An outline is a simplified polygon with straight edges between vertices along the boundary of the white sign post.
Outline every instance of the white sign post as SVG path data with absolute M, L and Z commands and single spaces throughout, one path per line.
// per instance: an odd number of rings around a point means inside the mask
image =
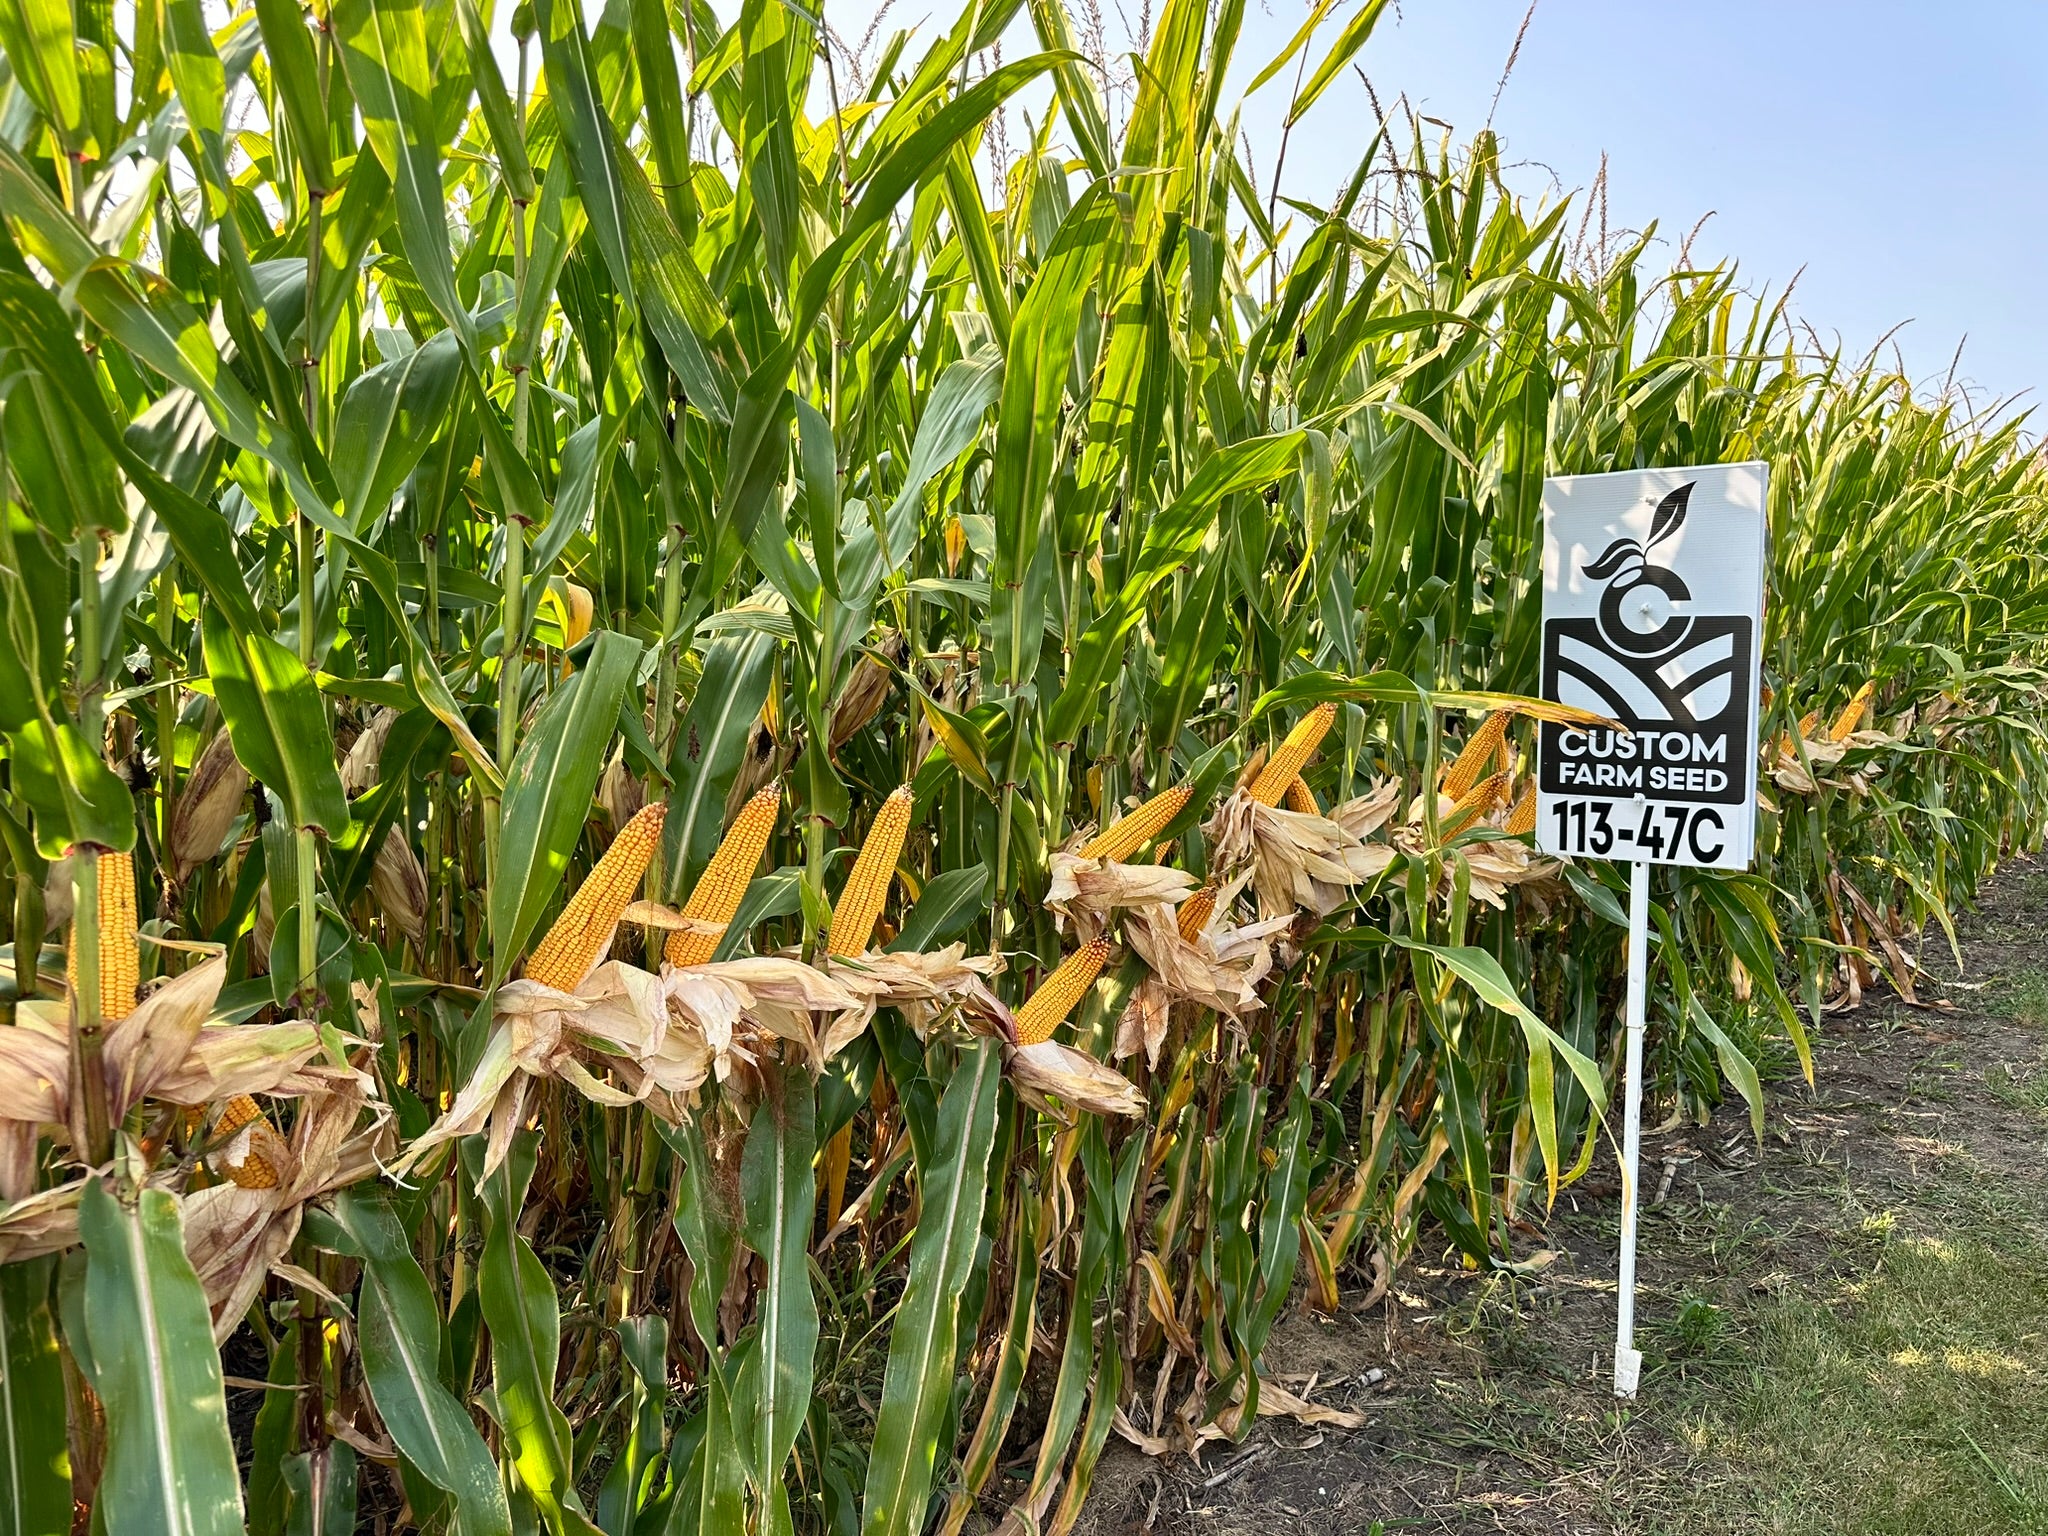
M 1642 1360 L 1633 1340 L 1650 866 L 1657 863 L 1744 870 L 1752 858 L 1766 535 L 1766 465 L 1757 463 L 1563 477 L 1546 480 L 1543 496 L 1542 696 L 1614 719 L 1623 729 L 1542 725 L 1539 735 L 1538 846 L 1553 856 L 1623 859 L 1631 863 L 1627 965 L 1623 1182 L 1614 1385 L 1617 1397 L 1635 1397 Z

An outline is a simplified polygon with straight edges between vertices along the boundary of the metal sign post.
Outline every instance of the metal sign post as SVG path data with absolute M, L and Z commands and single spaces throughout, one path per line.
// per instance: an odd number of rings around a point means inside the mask
M 1764 594 L 1766 465 L 1745 464 L 1552 478 L 1544 486 L 1542 695 L 1614 720 L 1620 728 L 1543 725 L 1539 733 L 1538 846 L 1555 856 L 1607 858 L 1630 863 L 1621 1224 L 1614 1387 L 1617 1397 L 1635 1397 L 1642 1361 L 1633 1339 L 1651 864 L 1740 871 L 1750 863 L 1754 838 L 1759 666 Z

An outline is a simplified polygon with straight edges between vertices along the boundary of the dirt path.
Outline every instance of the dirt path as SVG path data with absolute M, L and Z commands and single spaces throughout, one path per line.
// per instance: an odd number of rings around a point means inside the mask
M 1120 1445 L 1105 1461 L 1084 1527 L 1096 1535 L 1393 1531 L 1554 1533 L 1635 1532 L 1963 1533 L 2048 1532 L 2048 952 L 2048 868 L 2015 862 L 1962 924 L 1963 974 L 1937 934 L 1924 951 L 1941 1011 L 1880 1001 L 1830 1021 L 1816 1048 L 1817 1086 L 1774 1084 L 1761 1150 L 1737 1101 L 1709 1125 L 1646 1136 L 1643 1244 L 1640 1339 L 1647 1358 L 1640 1402 L 1622 1412 L 1609 1393 L 1618 1183 L 1598 1171 L 1562 1202 L 1549 1234 L 1558 1262 L 1529 1281 L 1475 1276 L 1425 1260 L 1403 1272 L 1385 1306 L 1337 1322 L 1291 1317 L 1267 1355 L 1283 1382 L 1318 1377 L 1316 1400 L 1366 1411 L 1365 1429 L 1317 1433 L 1287 1422 L 1262 1424 L 1241 1447 L 1213 1447 L 1202 1464 L 1153 1462 Z

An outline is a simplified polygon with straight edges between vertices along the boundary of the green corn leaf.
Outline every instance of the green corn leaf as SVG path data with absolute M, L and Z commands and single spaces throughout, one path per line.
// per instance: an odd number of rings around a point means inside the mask
M 494 980 L 508 976 L 542 914 L 557 895 L 591 807 L 598 777 L 611 742 L 625 688 L 639 663 L 640 645 L 624 635 L 606 630 L 600 633 L 583 669 L 551 696 L 525 737 L 506 777 L 498 867 L 489 898 Z
M 1600 1067 L 1539 1019 L 1521 999 L 1494 956 L 1478 947 L 1434 945 L 1396 934 L 1392 940 L 1404 948 L 1432 955 L 1489 1005 L 1517 1019 L 1525 1035 L 1528 1054 L 1529 1096 L 1532 1116 L 1550 1182 L 1551 1199 L 1555 1198 L 1562 1170 L 1559 1154 L 1551 1053 L 1562 1058 L 1597 1111 L 1604 1111 L 1607 1099 Z
M 12 65 L 14 76 L 53 128 L 66 153 L 77 158 L 94 158 L 98 150 L 88 120 L 71 5 L 65 0 L 0 0 L 0 47 Z
M 333 743 L 316 683 L 296 655 L 262 632 L 237 633 L 226 618 L 209 607 L 202 624 L 207 667 L 238 757 L 250 774 L 280 795 L 292 826 L 315 829 L 331 837 L 339 836 L 349 825 L 349 812 L 336 768 Z
M 281 1476 L 287 1494 L 285 1536 L 352 1536 L 357 1527 L 357 1456 L 352 1446 L 342 1441 L 329 1441 L 317 1451 L 300 1451 L 284 1459 Z
M 486 17 L 477 0 L 458 0 L 457 12 L 480 112 L 486 125 L 506 189 L 518 204 L 531 203 L 535 194 L 535 183 L 526 150 L 525 138 L 492 53 Z
M 941 872 L 928 882 L 906 916 L 897 938 L 887 947 L 893 950 L 922 951 L 934 949 L 959 936 L 988 905 L 990 874 L 987 864 L 977 863 L 969 867 Z
M 1035 668 L 1053 554 L 1040 536 L 1045 504 L 1061 443 L 1057 420 L 1067 383 L 1082 307 L 1119 219 L 1119 208 L 1106 183 L 1097 183 L 1075 204 L 1017 312 L 1004 376 L 989 503 L 996 529 L 996 554 L 992 574 L 991 638 L 994 651 L 993 680 L 1015 686 Z
M 627 1439 L 607 1473 L 597 1505 L 596 1524 L 605 1532 L 633 1531 L 638 1514 L 649 1503 L 660 1466 L 667 1392 L 668 1323 L 659 1315 L 624 1318 L 619 1325 L 620 1354 L 632 1376 L 631 1411 Z
M 775 1071 L 766 1097 L 755 1109 L 741 1163 L 740 1176 L 745 1238 L 766 1265 L 754 1352 L 733 1396 L 737 1422 L 748 1425 L 751 1477 L 766 1509 L 764 1528 L 787 1533 L 792 1527 L 782 1472 L 809 1407 L 819 1315 L 811 1287 L 809 1245 L 815 1206 L 815 1095 L 808 1067 L 790 1066 Z
M 425 1276 L 409 1248 L 406 1231 L 382 1194 L 371 1188 L 356 1187 L 337 1194 L 332 1207 L 339 1234 L 363 1262 L 363 1282 L 357 1305 L 362 1367 L 377 1409 L 399 1450 L 427 1481 L 453 1498 L 461 1536 L 513 1536 L 509 1504 L 489 1452 L 463 1406 L 438 1379 L 443 1323 Z
M 254 0 L 254 10 L 261 31 L 265 55 L 276 83 L 279 101 L 290 129 L 291 141 L 302 173 L 312 188 L 326 194 L 337 189 L 330 147 L 327 110 L 321 98 L 317 60 L 310 31 L 297 0 Z
M 52 1256 L 0 1265 L 0 1434 L 8 1453 L 0 1462 L 0 1529 L 12 1536 L 69 1536 L 72 1526 L 72 1483 L 64 1415 L 52 1409 L 64 1401 L 63 1371 L 55 1336 L 50 1296 L 56 1259 Z
M 440 169 L 441 139 L 433 108 L 434 81 L 430 66 L 424 7 L 415 0 L 335 0 L 333 18 L 342 64 L 362 114 L 369 141 L 397 192 L 397 233 L 413 273 L 443 321 L 455 331 L 466 354 L 476 358 L 477 340 L 473 319 L 458 295 Z
M 954 1391 L 958 1308 L 977 1250 L 1000 1094 L 1001 1060 L 997 1044 L 983 1040 L 963 1051 L 940 1102 L 937 1135 L 929 1165 L 923 1169 L 923 1214 L 911 1243 L 909 1277 L 892 1334 L 860 1519 L 862 1536 L 913 1536 L 922 1526 L 938 1459 L 941 1425 Z
M 68 720 L 57 720 L 54 726 L 34 718 L 6 738 L 15 794 L 34 812 L 37 850 L 46 859 L 60 858 L 75 845 L 94 845 L 119 852 L 133 848 L 136 837 L 134 802 L 126 783 L 108 767 L 101 755 Z
M 668 873 L 668 900 L 679 902 L 714 851 L 722 831 L 724 804 L 767 694 L 776 647 L 765 634 L 740 634 L 718 638 L 707 650 L 698 690 L 678 730 L 671 760 L 673 783 L 664 830 L 664 866 Z
M 482 1316 L 490 1331 L 492 1374 L 500 1418 L 521 1486 L 537 1507 L 551 1532 L 585 1529 L 575 1491 L 569 1424 L 553 1400 L 561 1329 L 554 1283 L 517 1226 L 535 1164 L 535 1137 L 529 1133 L 515 1137 L 508 1155 L 488 1178 L 483 1178 L 484 1138 L 471 1137 L 461 1145 L 465 1173 L 482 1192 L 486 1216 L 483 1249 L 477 1264 L 477 1287 Z
M 621 174 L 621 155 L 616 131 L 604 108 L 588 39 L 583 30 L 580 7 L 565 0 L 534 0 L 534 13 L 546 63 L 550 93 L 560 115 L 560 127 L 592 232 L 619 294 L 631 312 L 636 306 L 633 270 L 628 258 L 626 193 Z
M 403 358 L 365 371 L 349 386 L 336 417 L 333 458 L 341 491 L 341 514 L 354 529 L 364 530 L 369 519 L 381 513 L 446 424 L 462 366 L 454 332 L 442 332 Z
M 185 1252 L 178 1201 L 166 1191 L 146 1188 L 133 1208 L 123 1205 L 95 1177 L 87 1184 L 78 1213 L 86 1250 L 85 1313 L 95 1367 L 94 1384 L 107 1414 L 107 1455 L 96 1502 L 110 1536 L 231 1536 L 243 1530 L 241 1493 L 227 1420 L 222 1375 L 206 1299 Z

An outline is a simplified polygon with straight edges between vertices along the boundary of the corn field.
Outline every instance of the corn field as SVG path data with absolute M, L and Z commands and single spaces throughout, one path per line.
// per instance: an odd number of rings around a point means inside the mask
M 1553 1200 L 1600 1153 L 1619 1048 L 1623 873 L 1543 860 L 1530 845 L 1543 476 L 1762 458 L 1773 468 L 1760 856 L 1753 873 L 1657 872 L 1650 1071 L 1666 1114 L 1798 1090 L 1811 1031 L 1880 982 L 1911 998 L 1919 946 L 2042 821 L 2048 475 L 2022 427 L 1812 347 L 1782 307 L 1639 237 L 1594 239 L 1581 203 L 1517 195 L 1493 139 L 1364 115 L 1356 173 L 1319 205 L 1261 177 L 1222 86 L 1233 65 L 1299 118 L 1345 90 L 1386 0 L 1321 4 L 1278 58 L 1237 58 L 1243 0 L 1165 0 L 1138 55 L 1108 61 L 1054 0 L 990 0 L 857 53 L 800 3 L 523 0 L 508 22 L 485 0 L 0 0 L 0 721 L 9 1013 L 0 1036 L 0 1532 L 553 1533 L 1067 1531 L 1113 1433 L 1157 1456 L 1243 1436 L 1260 1415 L 1345 1419 L 1261 1376 L 1261 1351 L 1288 1311 L 1370 1307 L 1417 1248 L 1490 1271 L 1529 1263 Z

